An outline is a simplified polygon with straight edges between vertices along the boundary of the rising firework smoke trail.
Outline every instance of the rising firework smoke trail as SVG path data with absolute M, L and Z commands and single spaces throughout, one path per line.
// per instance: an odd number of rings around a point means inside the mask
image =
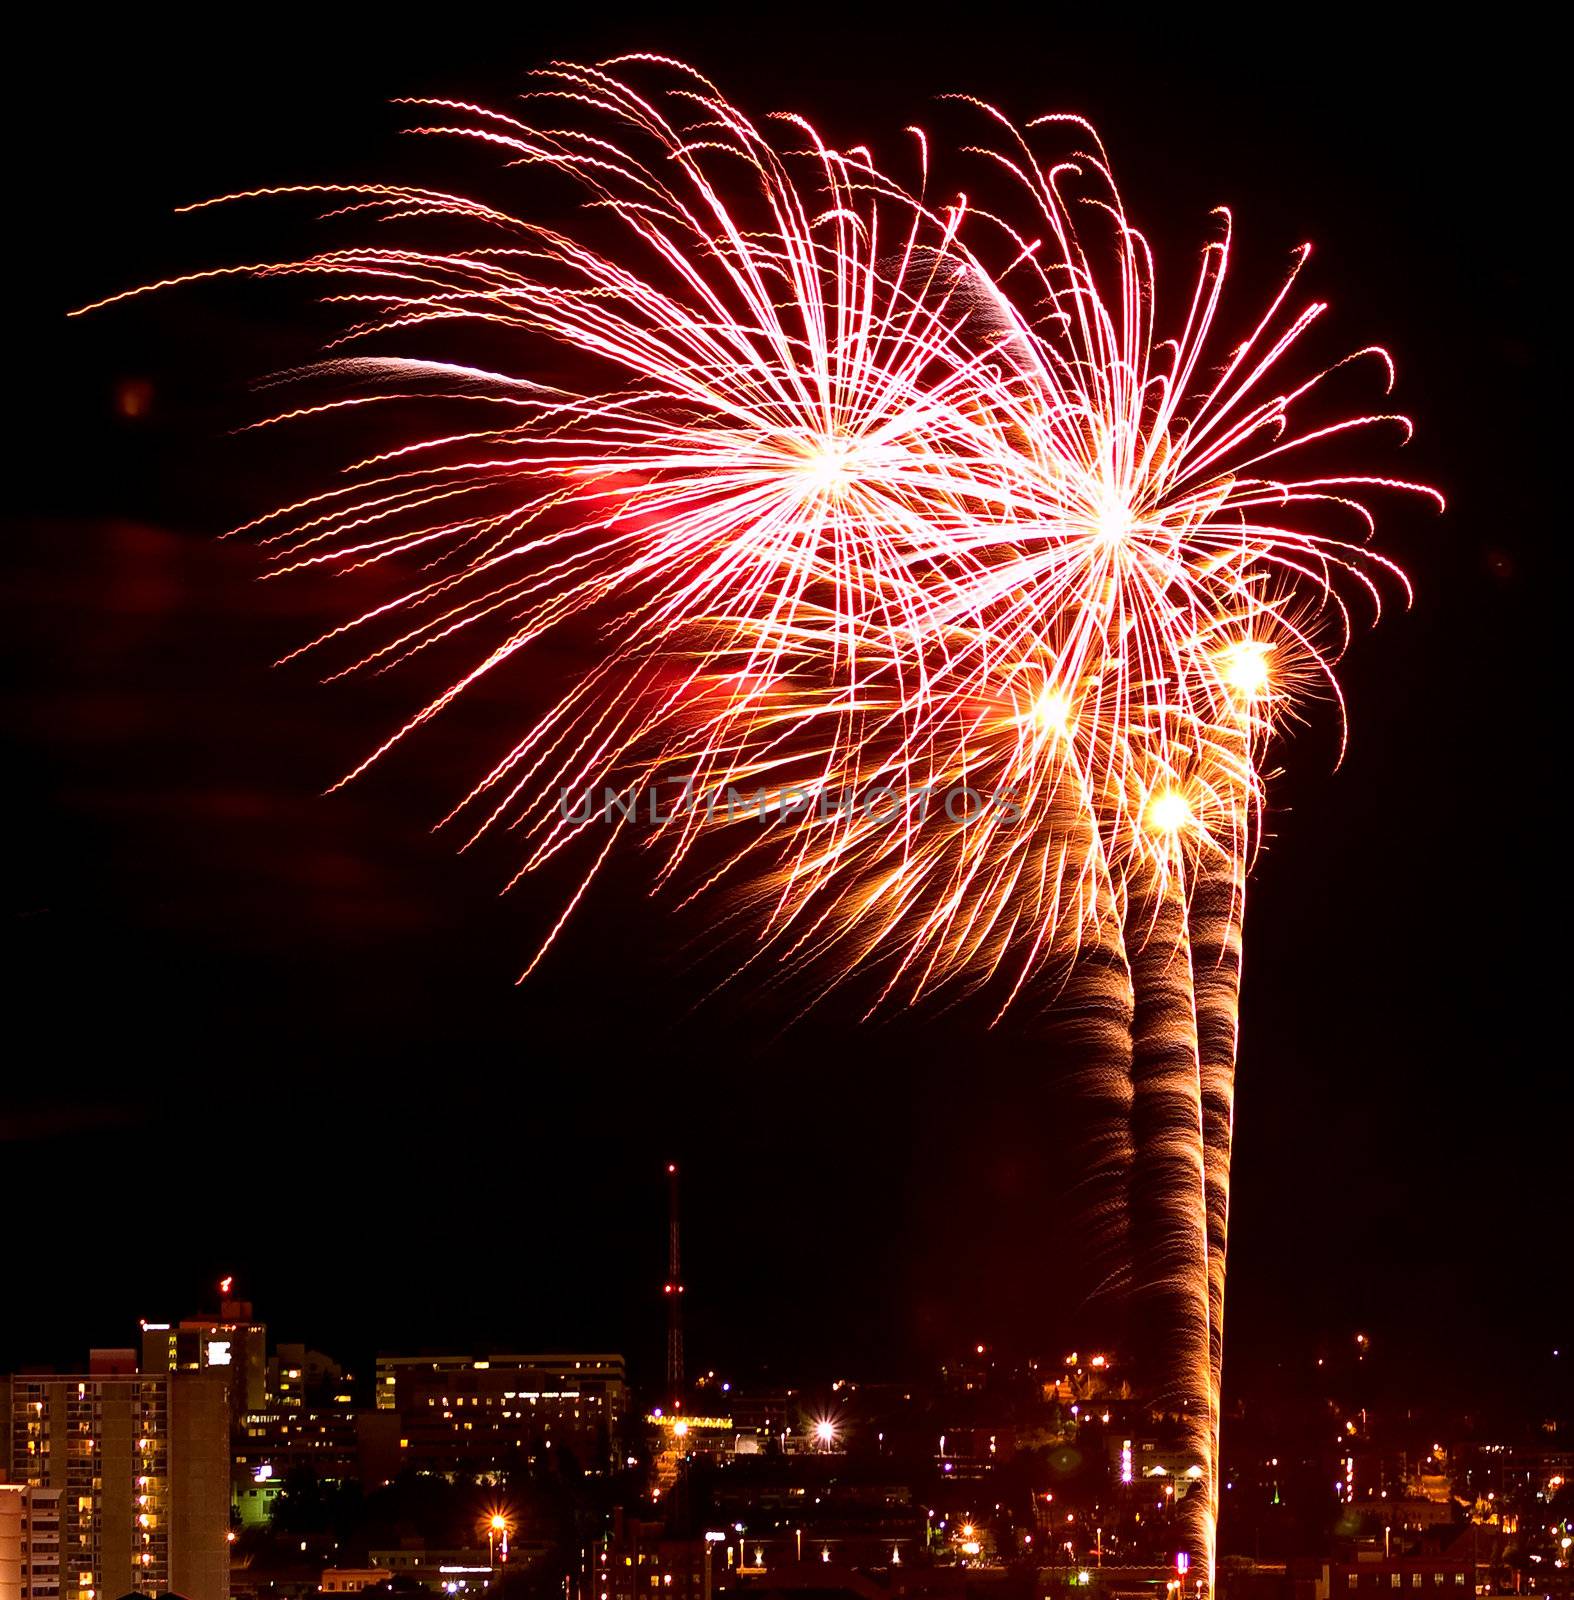
M 1170 1377 L 1160 1397 L 1180 1418 L 1188 1464 L 1173 1486 L 1181 1501 L 1188 1550 L 1210 1554 L 1215 1536 L 1216 1424 L 1210 1378 L 1210 1321 L 1203 1140 L 1198 1100 L 1198 1050 L 1191 953 L 1183 888 L 1178 875 L 1155 873 L 1133 894 L 1128 932 L 1136 999 L 1132 1046 L 1134 1178 L 1133 1232 L 1139 1254 L 1134 1278 L 1143 1296 L 1146 1328 L 1160 1355 L 1150 1368 Z M 1179 827 L 1166 818 L 1162 827 Z
M 1112 903 L 1103 904 L 1069 956 L 1065 977 L 1040 1003 L 1044 1014 L 1038 1022 L 1046 1054 L 1088 1110 L 1083 1208 L 1094 1267 L 1094 1293 L 1126 1297 L 1133 1281 L 1130 1185 L 1135 1164 L 1133 1060 L 1134 991 L 1119 912 Z
M 1199 874 L 1190 910 L 1205 1176 L 1209 1293 L 1210 1382 L 1215 1401 L 1222 1384 L 1224 1295 L 1234 1117 L 1234 1078 L 1238 1032 L 1242 942 L 1241 909 L 1245 888 L 1239 861 L 1227 858 L 1210 863 Z
M 874 977 L 878 1005 L 978 994 L 993 1015 L 1051 1007 L 1045 1038 L 1103 1109 L 1088 1184 L 1164 1334 L 1164 1376 L 1197 1469 L 1181 1502 L 1190 1556 L 1212 1583 L 1230 1161 L 1244 888 L 1262 833 L 1267 752 L 1309 696 L 1340 697 L 1333 670 L 1349 626 L 1345 597 L 1400 575 L 1367 548 L 1373 493 L 1426 487 L 1324 464 L 1366 432 L 1410 428 L 1395 414 L 1329 414 L 1325 368 L 1301 356 L 1324 306 L 1294 304 L 1305 251 L 1243 338 L 1220 327 L 1232 237 L 1225 213 L 1176 318 L 1091 127 L 1067 116 L 1019 127 L 975 101 L 989 200 L 934 202 L 929 142 L 918 133 L 913 183 L 897 182 L 863 149 L 833 150 L 800 117 L 755 124 L 689 67 L 643 57 L 536 73 L 518 111 L 425 101 L 428 126 L 585 198 L 572 220 L 549 225 L 458 193 L 399 185 L 311 185 L 261 192 L 316 201 L 337 227 L 377 226 L 375 240 L 176 280 L 243 274 L 324 284 L 347 320 L 309 394 L 266 420 L 272 426 L 446 403 L 455 425 L 351 463 L 338 483 L 251 521 L 276 575 L 309 568 L 394 573 L 399 591 L 306 646 L 338 676 L 468 648 L 470 667 L 380 740 L 346 782 L 488 677 L 570 630 L 594 638 L 590 663 L 505 741 L 449 818 L 472 838 L 506 827 L 521 845 L 520 876 L 562 856 L 588 863 L 544 950 L 617 844 L 639 827 L 659 882 L 730 885 L 757 946 L 743 968 Z M 685 802 L 615 824 L 560 801 L 609 789 L 632 798 L 659 787 Z M 1348 362 L 1393 368 L 1375 347 Z

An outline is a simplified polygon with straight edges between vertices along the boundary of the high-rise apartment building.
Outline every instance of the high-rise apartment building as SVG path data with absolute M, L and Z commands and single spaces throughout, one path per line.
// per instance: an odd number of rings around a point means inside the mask
M 0 1600 L 59 1600 L 61 1579 L 60 1554 L 60 1490 L 0 1482 Z
M 124 1371 L 123 1352 L 93 1364 L 86 1375 L 17 1375 L 1 1390 L 0 1445 L 10 1482 L 58 1494 L 59 1581 L 49 1600 L 114 1600 L 128 1593 L 177 1593 L 189 1600 L 228 1600 L 228 1564 L 230 1401 L 224 1376 L 205 1372 L 139 1373 Z
M 182 1319 L 178 1324 L 142 1321 L 141 1369 L 144 1373 L 189 1372 L 217 1372 L 225 1378 L 230 1394 L 231 1418 L 265 1410 L 268 1403 L 267 1327 L 254 1319 L 252 1303 L 224 1296 L 216 1316 Z

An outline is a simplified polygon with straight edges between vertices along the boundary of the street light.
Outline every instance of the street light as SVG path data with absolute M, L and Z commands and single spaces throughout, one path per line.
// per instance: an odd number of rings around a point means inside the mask
M 707 1531 L 704 1536 L 703 1567 L 703 1600 L 712 1600 L 712 1573 L 713 1553 L 716 1544 L 727 1539 L 724 1531 Z
M 507 1514 L 499 1508 L 491 1512 L 485 1522 L 488 1540 L 489 1567 L 495 1572 L 500 1562 L 507 1563 L 511 1525 Z

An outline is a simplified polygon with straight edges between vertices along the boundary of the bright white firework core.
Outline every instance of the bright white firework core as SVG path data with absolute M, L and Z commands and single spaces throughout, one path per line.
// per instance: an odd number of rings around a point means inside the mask
M 812 494 L 836 499 L 846 492 L 856 475 L 847 441 L 827 438 L 807 443 L 799 470 Z
M 1221 675 L 1226 684 L 1244 698 L 1258 698 L 1268 691 L 1270 681 L 1269 646 L 1261 640 L 1246 639 L 1231 645 L 1221 652 L 1219 663 Z
M 1150 799 L 1146 809 L 1146 818 L 1149 826 L 1154 832 L 1175 834 L 1190 824 L 1193 815 L 1191 806 L 1185 795 L 1175 788 L 1160 790 Z
M 1064 736 L 1069 730 L 1071 719 L 1071 705 L 1065 693 L 1047 685 L 1038 695 L 1032 706 L 1031 719 L 1038 727 L 1047 733 Z

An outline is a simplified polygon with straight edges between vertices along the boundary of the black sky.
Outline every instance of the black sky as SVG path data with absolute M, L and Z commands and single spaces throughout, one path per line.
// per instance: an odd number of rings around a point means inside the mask
M 417 691 L 398 681 L 328 689 L 270 663 L 343 605 L 330 585 L 257 585 L 254 553 L 216 532 L 319 480 L 336 458 L 328 440 L 290 451 L 227 433 L 252 413 L 246 380 L 307 357 L 322 322 L 298 297 L 210 291 L 66 323 L 65 308 L 130 283 L 307 241 L 271 211 L 176 219 L 179 202 L 276 181 L 403 177 L 437 158 L 400 137 L 399 93 L 506 98 L 532 64 L 644 48 L 692 58 L 752 110 L 789 107 L 890 150 L 933 92 L 973 91 L 1022 114 L 1074 108 L 1097 122 L 1172 282 L 1188 271 L 1215 203 L 1237 212 L 1247 300 L 1304 238 L 1340 344 L 1387 343 L 1419 435 L 1394 468 L 1444 487 L 1448 516 L 1396 506 L 1382 532 L 1418 592 L 1350 653 L 1351 753 L 1336 774 L 1327 718 L 1295 746 L 1249 913 L 1230 1318 L 1237 1373 L 1361 1326 L 1412 1356 L 1425 1381 L 1464 1388 L 1484 1358 L 1528 1371 L 1569 1329 L 1567 1048 L 1562 1036 L 1562 675 L 1561 390 L 1551 368 L 1559 283 L 1554 62 L 1523 11 L 1495 7 L 1483 31 L 1378 26 L 1363 12 L 1151 23 L 1051 6 L 1022 17 L 972 5 L 942 13 L 757 7 L 617 16 L 604 8 L 213 14 L 205 21 L 56 22 L 11 85 L 10 488 L 4 647 L 12 859 L 4 1161 L 11 1204 L 48 1219 L 0 1328 L 0 1369 L 129 1339 L 136 1317 L 183 1314 L 220 1271 L 235 1271 L 277 1331 L 355 1357 L 418 1344 L 613 1345 L 647 1358 L 659 1338 L 661 1161 L 685 1162 L 693 1352 L 705 1362 L 877 1367 L 968 1338 L 1051 1345 L 1081 1328 L 1053 1076 L 1032 1051 L 931 1022 L 855 1030 L 834 1014 L 780 1035 L 781 1009 L 741 998 L 699 1011 L 680 926 L 626 874 L 599 896 L 538 980 L 513 987 L 553 888 L 498 901 L 507 847 L 458 860 L 428 829 L 513 705 L 501 688 L 348 795 L 319 795 Z M 114 402 L 127 379 L 151 385 L 148 415 L 127 421 Z M 485 170 L 474 156 L 442 152 L 450 174 Z

